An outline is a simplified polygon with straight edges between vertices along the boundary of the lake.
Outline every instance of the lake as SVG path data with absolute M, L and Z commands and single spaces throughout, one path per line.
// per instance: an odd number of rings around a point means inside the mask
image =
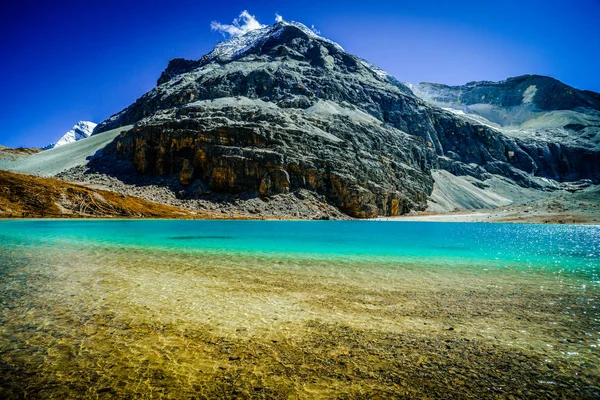
M 454 398 L 459 397 L 600 398 L 600 315 L 600 226 L 350 221 L 1 220 L 0 225 L 0 398 L 370 398 Z

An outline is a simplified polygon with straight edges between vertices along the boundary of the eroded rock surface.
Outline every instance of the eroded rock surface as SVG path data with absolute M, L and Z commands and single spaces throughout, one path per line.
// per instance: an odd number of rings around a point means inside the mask
M 429 171 L 426 151 L 421 142 L 390 126 L 383 124 L 350 105 L 343 108 L 331 102 L 320 102 L 308 109 L 282 109 L 260 100 L 242 99 L 220 99 L 220 101 L 204 101 L 192 103 L 177 109 L 165 110 L 143 120 L 130 132 L 119 137 L 104 150 L 105 154 L 132 160 L 137 170 L 143 174 L 179 174 L 182 183 L 190 183 L 194 178 L 202 180 L 213 191 L 220 193 L 238 193 L 255 190 L 262 196 L 282 194 L 299 189 L 306 189 L 324 195 L 344 212 L 357 217 L 373 217 L 379 215 L 398 215 L 411 209 L 422 209 L 433 184 Z M 318 115 L 321 108 L 339 108 L 348 115 L 336 114 Z M 370 153 L 364 149 L 379 148 L 378 153 Z

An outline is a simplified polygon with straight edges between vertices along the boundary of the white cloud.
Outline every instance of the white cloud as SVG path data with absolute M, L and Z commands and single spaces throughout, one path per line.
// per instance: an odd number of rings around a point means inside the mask
M 234 19 L 231 25 L 227 24 L 222 24 L 215 21 L 211 22 L 211 29 L 219 32 L 225 36 L 227 34 L 231 38 L 243 35 L 253 30 L 263 28 L 266 26 L 259 23 L 255 16 L 249 14 L 247 10 L 245 10 L 238 16 L 240 17 Z
M 281 22 L 283 21 L 283 17 L 277 13 L 275 15 L 275 21 L 277 22 Z

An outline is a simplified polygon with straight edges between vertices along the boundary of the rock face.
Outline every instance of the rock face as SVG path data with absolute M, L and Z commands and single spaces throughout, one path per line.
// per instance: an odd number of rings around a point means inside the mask
M 95 128 L 96 128 L 97 124 L 89 121 L 79 121 L 73 128 L 66 133 L 55 143 L 45 146 L 42 150 L 48 150 L 65 144 L 70 143 L 84 139 L 88 138 L 92 133 Z
M 194 179 L 201 179 L 213 191 L 225 193 L 238 193 L 255 190 L 263 197 L 301 189 L 307 189 L 323 195 L 344 212 L 357 217 L 373 217 L 379 214 L 398 215 L 409 210 L 422 207 L 433 184 L 428 168 L 427 153 L 420 140 L 412 138 L 390 126 L 386 126 L 370 116 L 350 105 L 343 108 L 332 102 L 321 101 L 306 109 L 281 108 L 261 100 L 225 98 L 219 100 L 194 102 L 176 109 L 164 110 L 142 121 L 131 132 L 119 137 L 104 150 L 105 154 L 133 160 L 136 169 L 142 174 L 179 174 L 181 183 L 190 183 Z M 377 155 L 363 150 L 378 148 Z
M 132 161 L 140 174 L 177 175 L 181 183 L 191 184 L 200 179 L 214 192 L 235 193 L 254 191 L 265 197 L 302 189 L 317 192 L 350 216 L 373 217 L 379 215 L 396 215 L 424 208 L 433 187 L 431 169 L 442 168 L 456 174 L 470 175 L 481 178 L 493 173 L 506 176 L 525 186 L 534 185 L 531 174 L 559 180 L 590 179 L 599 180 L 600 162 L 597 151 L 509 136 L 497 129 L 466 119 L 427 103 L 415 95 L 410 88 L 362 59 L 347 53 L 337 44 L 318 36 L 301 24 L 283 21 L 216 45 L 214 50 L 197 61 L 174 59 L 160 77 L 157 87 L 144 95 L 129 107 L 100 124 L 93 134 L 135 123 L 133 130 L 119 136 L 104 151 L 105 155 Z

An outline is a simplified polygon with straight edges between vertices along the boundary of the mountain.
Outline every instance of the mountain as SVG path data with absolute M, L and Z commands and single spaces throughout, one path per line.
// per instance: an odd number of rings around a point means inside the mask
M 525 139 L 532 139 L 585 148 L 600 149 L 600 93 L 578 90 L 552 78 L 536 75 L 526 75 L 512 78 L 499 82 L 471 82 L 461 86 L 450 86 L 433 83 L 423 83 L 409 86 L 416 95 L 430 103 L 448 110 L 469 120 L 490 126 L 509 136 Z
M 597 148 L 580 146 L 570 140 L 556 141 L 509 134 L 503 127 L 514 127 L 513 121 L 498 123 L 486 118 L 487 123 L 439 107 L 415 88 L 407 86 L 368 62 L 344 51 L 341 46 L 317 35 L 302 24 L 282 21 L 219 44 L 209 53 L 198 60 L 173 59 L 157 81 L 157 86 L 134 103 L 97 126 L 93 135 L 134 124 L 134 128 L 116 137 L 90 167 L 117 176 L 121 173 L 115 166 L 130 162 L 138 175 L 178 177 L 188 196 L 227 195 L 250 197 L 254 193 L 267 201 L 271 197 L 308 190 L 353 217 L 402 214 L 414 210 L 425 210 L 434 191 L 435 181 L 447 176 L 440 169 L 455 176 L 467 176 L 479 187 L 494 177 L 521 187 L 539 190 L 560 187 L 560 183 L 585 179 L 597 183 L 600 179 L 600 154 Z M 519 107 L 525 98 L 525 109 L 562 112 L 562 105 L 571 107 L 566 111 L 591 110 L 581 114 L 593 120 L 597 107 L 597 93 L 575 91 L 560 93 L 541 84 L 509 82 L 514 86 L 490 91 L 496 99 L 489 107 Z M 460 95 L 448 102 L 460 103 Z M 518 122 L 522 125 L 532 118 Z
M 42 149 L 47 150 L 80 140 L 88 138 L 92 133 L 95 128 L 96 128 L 97 124 L 87 121 L 79 121 L 72 129 L 67 132 L 56 142 L 48 145 Z

